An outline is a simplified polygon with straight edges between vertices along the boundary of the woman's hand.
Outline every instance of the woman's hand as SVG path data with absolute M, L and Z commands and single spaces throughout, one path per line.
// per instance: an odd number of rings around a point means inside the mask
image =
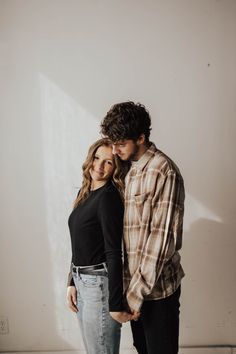
M 115 320 L 120 323 L 124 323 L 130 321 L 132 318 L 132 314 L 129 313 L 125 311 L 121 311 L 119 312 L 110 312 L 111 317 Z
M 72 311 L 76 313 L 78 312 L 77 303 L 77 291 L 75 286 L 68 286 L 67 289 L 67 302 L 68 306 Z

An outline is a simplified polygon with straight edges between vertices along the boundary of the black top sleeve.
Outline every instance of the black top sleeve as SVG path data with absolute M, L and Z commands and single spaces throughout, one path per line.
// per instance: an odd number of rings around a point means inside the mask
M 109 311 L 121 311 L 124 309 L 123 304 L 123 288 L 122 265 L 122 246 L 123 224 L 123 219 L 124 209 L 122 201 L 118 191 L 108 190 L 102 196 L 99 205 L 98 216 L 100 220 L 102 231 L 104 238 L 104 244 L 106 259 L 108 267 L 109 298 Z
M 72 263 L 71 261 L 70 270 L 68 276 L 67 282 L 67 286 L 75 286 L 72 274 Z

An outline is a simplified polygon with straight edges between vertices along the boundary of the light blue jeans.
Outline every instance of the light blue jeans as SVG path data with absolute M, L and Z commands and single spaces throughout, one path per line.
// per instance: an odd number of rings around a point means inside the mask
M 119 354 L 121 328 L 121 324 L 114 320 L 109 313 L 108 300 L 109 296 L 108 287 L 108 277 L 103 275 L 95 275 L 97 271 L 93 271 L 95 274 L 82 274 L 73 272 L 73 277 L 77 292 L 77 306 L 79 310 L 77 314 L 82 335 L 87 354 Z

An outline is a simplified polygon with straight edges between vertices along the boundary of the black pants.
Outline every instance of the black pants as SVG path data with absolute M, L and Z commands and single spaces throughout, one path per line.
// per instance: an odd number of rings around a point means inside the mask
M 180 286 L 172 295 L 164 299 L 147 301 L 144 302 L 141 309 L 141 315 L 138 321 L 131 321 L 131 326 L 133 337 L 134 345 L 139 354 L 178 354 L 179 325 L 179 309 L 180 305 L 179 301 L 180 293 Z

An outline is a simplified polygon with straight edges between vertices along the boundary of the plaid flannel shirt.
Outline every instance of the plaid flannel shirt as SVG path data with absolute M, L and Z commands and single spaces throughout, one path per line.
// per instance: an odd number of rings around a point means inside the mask
M 124 286 L 127 302 L 129 307 L 134 310 L 139 311 L 144 300 L 152 300 L 164 298 L 174 293 L 179 286 L 184 273 L 180 263 L 180 256 L 178 252 L 182 245 L 182 236 L 185 193 L 183 179 L 177 167 L 172 160 L 155 147 L 153 143 L 138 161 L 133 162 L 130 170 L 126 177 L 124 231 Z

